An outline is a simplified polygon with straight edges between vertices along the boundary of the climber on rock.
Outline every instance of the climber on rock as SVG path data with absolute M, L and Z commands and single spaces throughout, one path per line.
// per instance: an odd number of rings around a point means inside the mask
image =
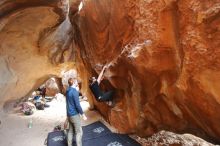
M 100 87 L 99 86 L 100 83 L 103 78 L 103 76 L 104 72 L 107 67 L 108 66 L 104 66 L 102 70 L 97 79 L 95 77 L 91 77 L 89 80 L 89 85 L 90 89 L 95 97 L 97 101 L 102 102 L 108 102 L 106 103 L 110 106 L 113 106 L 113 99 L 114 91 L 110 91 L 106 92 L 101 91 Z

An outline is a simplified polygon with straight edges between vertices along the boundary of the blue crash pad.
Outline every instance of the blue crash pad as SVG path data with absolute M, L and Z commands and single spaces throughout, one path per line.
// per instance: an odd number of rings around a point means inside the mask
M 127 135 L 121 134 L 112 133 L 106 126 L 99 121 L 83 127 L 83 140 L 82 142 L 83 146 L 141 146 L 141 145 Z M 55 131 L 48 134 L 47 142 L 47 146 L 67 146 L 67 139 L 63 131 Z M 75 144 L 75 138 L 73 141 L 73 144 Z

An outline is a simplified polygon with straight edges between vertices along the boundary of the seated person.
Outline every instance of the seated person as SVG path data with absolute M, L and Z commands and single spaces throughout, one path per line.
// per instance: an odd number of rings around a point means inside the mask
M 38 110 L 44 110 L 44 106 L 41 100 L 41 97 L 38 95 L 34 97 L 34 103 L 35 105 Z
M 45 107 L 49 107 L 48 103 L 47 105 L 43 100 L 42 102 L 42 97 L 39 95 L 35 95 L 34 98 L 34 103 L 37 109 L 40 110 L 44 110 Z
M 43 99 L 44 97 L 45 99 L 46 93 L 46 87 L 44 87 L 46 86 L 42 87 L 40 95 L 41 93 Z
M 37 93 L 38 91 L 41 96 L 42 96 L 43 100 L 45 100 L 46 94 L 46 89 L 45 84 L 44 86 L 37 88 Z
M 99 75 L 98 79 L 97 79 L 94 77 L 93 77 L 88 81 L 90 81 L 89 86 L 97 101 L 101 102 L 110 101 L 112 102 L 113 100 L 114 91 L 102 92 L 99 86 L 100 83 L 102 79 L 102 77 L 106 68 L 106 66 L 104 66 L 100 74 Z M 110 104 L 112 104 L 111 102 Z

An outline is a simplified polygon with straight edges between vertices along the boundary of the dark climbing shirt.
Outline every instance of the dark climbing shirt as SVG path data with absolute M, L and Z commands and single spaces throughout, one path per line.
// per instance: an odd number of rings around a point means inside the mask
M 93 94 L 96 98 L 97 100 L 101 95 L 102 97 L 102 91 L 100 89 L 97 81 L 96 81 L 88 86 L 90 87 L 90 88 Z
M 71 87 L 69 87 L 66 92 L 66 100 L 67 116 L 69 117 L 79 114 L 81 114 L 82 116 L 83 112 L 79 101 L 79 93 L 75 88 Z

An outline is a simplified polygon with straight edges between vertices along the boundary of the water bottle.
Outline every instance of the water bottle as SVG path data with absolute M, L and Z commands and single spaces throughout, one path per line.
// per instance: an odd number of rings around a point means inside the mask
M 33 123 L 32 119 L 31 119 L 28 124 L 28 128 L 32 128 L 33 124 Z

